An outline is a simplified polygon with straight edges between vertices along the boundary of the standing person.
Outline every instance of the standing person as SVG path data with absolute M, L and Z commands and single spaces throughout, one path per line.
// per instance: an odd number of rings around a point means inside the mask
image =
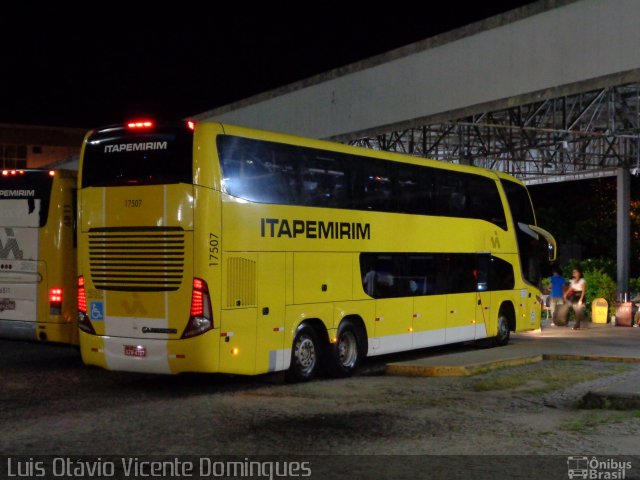
M 565 278 L 561 274 L 559 268 L 553 268 L 553 274 L 550 278 L 551 291 L 550 294 L 550 305 L 549 303 L 552 318 L 554 318 L 554 313 L 557 306 L 563 303 L 563 293 L 564 286 L 566 282 Z
M 583 276 L 583 274 L 580 267 L 574 268 L 570 282 L 569 288 L 565 294 L 564 299 L 570 302 L 575 314 L 576 319 L 573 330 L 578 330 L 584 317 L 586 288 L 586 282 Z

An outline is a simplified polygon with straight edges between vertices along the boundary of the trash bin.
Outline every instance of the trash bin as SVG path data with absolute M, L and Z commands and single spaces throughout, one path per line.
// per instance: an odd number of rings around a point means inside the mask
M 632 319 L 633 319 L 632 315 L 633 305 L 631 302 L 621 302 L 616 304 L 616 308 L 615 325 L 620 326 L 631 327 L 633 324 Z
M 608 302 L 603 298 L 598 298 L 592 301 L 592 322 L 604 324 L 608 322 Z

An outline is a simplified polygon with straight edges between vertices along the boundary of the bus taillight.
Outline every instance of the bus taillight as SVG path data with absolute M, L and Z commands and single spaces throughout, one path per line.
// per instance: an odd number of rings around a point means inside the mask
M 79 329 L 87 333 L 95 335 L 96 333 L 93 327 L 87 314 L 87 307 L 84 276 L 79 276 L 78 279 L 77 300 L 78 306 L 78 325 Z
M 78 279 L 78 285 L 77 283 L 78 288 L 77 293 L 78 291 L 78 310 L 81 312 L 86 314 L 87 309 L 86 305 L 85 284 L 83 276 L 79 276 Z
M 188 323 L 183 333 L 182 338 L 187 338 L 199 335 L 213 328 L 213 322 L 210 298 L 207 285 L 205 281 L 198 278 L 194 278 L 193 283 L 190 314 Z
M 60 288 L 51 288 L 49 291 L 49 295 L 50 315 L 60 315 L 62 312 L 62 306 L 63 290 Z

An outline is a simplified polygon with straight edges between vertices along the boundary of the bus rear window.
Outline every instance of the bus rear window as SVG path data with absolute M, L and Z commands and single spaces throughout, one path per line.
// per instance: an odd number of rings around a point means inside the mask
M 53 180 L 48 170 L 5 170 L 0 177 L 0 226 L 9 227 L 41 227 L 46 226 Z
M 193 132 L 184 127 L 153 127 L 147 130 L 129 130 L 125 128 L 109 128 L 94 133 L 87 141 L 84 154 L 81 187 L 139 185 L 185 183 L 191 184 L 193 180 L 192 165 Z

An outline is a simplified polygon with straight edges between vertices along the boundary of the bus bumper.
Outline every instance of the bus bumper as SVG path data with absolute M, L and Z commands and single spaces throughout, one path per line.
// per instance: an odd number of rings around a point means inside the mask
M 219 330 L 212 330 L 204 334 L 189 339 L 171 340 L 130 338 L 93 335 L 80 331 L 80 346 L 83 362 L 88 365 L 94 365 L 110 370 L 146 373 L 174 374 L 184 372 L 218 372 L 218 348 Z

